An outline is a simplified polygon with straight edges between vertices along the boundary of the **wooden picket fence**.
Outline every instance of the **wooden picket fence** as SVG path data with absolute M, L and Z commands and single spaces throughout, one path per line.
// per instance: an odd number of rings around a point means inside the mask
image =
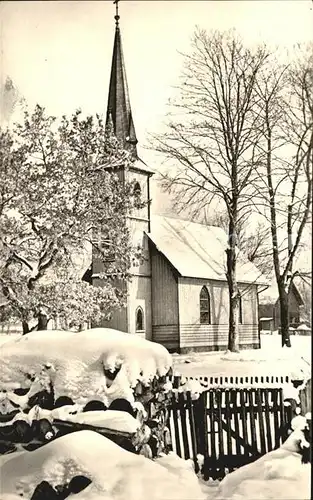
M 308 412 L 312 412 L 312 408 L 311 401 L 312 395 L 311 378 L 307 383 L 304 389 L 300 390 L 299 396 L 300 398 L 300 405 L 302 414 L 304 415 Z
M 284 384 L 290 383 L 290 378 L 288 375 L 282 376 L 277 376 L 270 375 L 266 376 L 235 376 L 201 377 L 203 376 L 195 377 L 184 377 L 188 380 L 194 380 L 199 381 L 200 384 L 205 387 L 224 386 L 240 386 L 244 387 L 251 386 L 255 386 L 259 387 L 263 385 L 279 386 L 280 387 Z M 176 377 L 180 379 L 182 377 L 178 376 Z
M 215 479 L 224 477 L 226 473 L 251 462 L 268 452 L 279 447 L 288 436 L 287 432 L 292 418 L 291 407 L 284 407 L 282 389 L 277 387 L 265 388 L 240 388 L 211 388 L 203 392 L 197 400 L 192 400 L 191 392 L 174 392 L 171 411 L 168 425 L 171 432 L 173 449 L 181 458 L 194 460 L 196 472 L 200 469 L 196 455 L 200 454 L 204 456 L 204 463 L 202 472 L 205 479 L 211 478 Z

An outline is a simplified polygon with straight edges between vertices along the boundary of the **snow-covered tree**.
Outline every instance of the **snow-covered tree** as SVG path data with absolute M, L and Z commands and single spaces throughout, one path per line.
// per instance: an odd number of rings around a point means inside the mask
M 240 295 L 237 280 L 238 227 L 242 219 L 251 211 L 252 183 L 257 163 L 256 146 L 259 133 L 254 112 L 258 104 L 256 89 L 258 75 L 266 62 L 268 55 L 266 48 L 259 46 L 254 50 L 245 47 L 239 36 L 233 32 L 218 32 L 208 33 L 203 30 L 197 29 L 193 37 L 191 54 L 185 55 L 185 64 L 178 98 L 173 104 L 173 109 L 165 133 L 154 137 L 153 147 L 171 162 L 171 167 L 164 179 L 164 186 L 175 196 L 181 206 L 195 206 L 202 209 L 212 206 L 212 201 L 219 202 L 227 213 L 228 219 L 228 247 L 226 251 L 227 270 L 226 275 L 229 293 L 229 324 L 228 349 L 233 352 L 239 350 L 239 324 L 238 320 Z
M 129 153 L 123 150 L 109 127 L 105 127 L 99 116 L 83 118 L 80 110 L 69 118 L 63 116 L 61 120 L 46 115 L 44 109 L 38 105 L 32 113 L 26 112 L 24 122 L 16 125 L 12 131 L 0 130 L 0 275 L 1 317 L 13 317 L 22 322 L 24 333 L 29 332 L 31 320 L 36 320 L 38 329 L 44 329 L 49 318 L 58 317 L 65 321 L 67 327 L 78 326 L 83 322 L 107 317 L 111 310 L 124 304 L 125 298 L 123 288 L 115 285 L 128 279 L 130 265 L 139 255 L 134 253 L 126 223 L 127 215 L 139 202 L 130 183 L 120 181 L 119 168 L 128 168 L 132 160 Z M 80 279 L 91 263 L 91 252 L 96 252 L 98 257 L 105 262 L 104 286 L 100 288 L 93 287 Z
M 271 241 L 273 265 L 279 294 L 281 325 L 282 345 L 291 346 L 289 332 L 289 292 L 294 277 L 300 271 L 294 267 L 305 236 L 306 228 L 311 219 L 312 197 L 313 133 L 313 44 L 298 50 L 298 57 L 290 65 L 280 64 L 273 59 L 259 76 L 258 83 L 259 106 L 256 112 L 257 116 L 262 118 L 261 134 L 257 146 L 259 153 L 260 166 L 258 170 L 257 193 L 254 198 L 255 206 L 264 215 L 271 232 Z

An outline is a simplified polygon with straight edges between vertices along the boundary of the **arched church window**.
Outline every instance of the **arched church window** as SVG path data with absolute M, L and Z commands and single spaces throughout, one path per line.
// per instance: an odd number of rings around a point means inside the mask
M 210 296 L 208 290 L 206 286 L 203 286 L 200 292 L 200 324 L 211 324 L 211 307 Z
M 136 311 L 136 332 L 145 330 L 144 329 L 144 316 L 143 311 L 141 307 L 138 307 Z
M 134 185 L 133 194 L 138 197 L 141 196 L 141 187 L 139 182 L 137 180 Z

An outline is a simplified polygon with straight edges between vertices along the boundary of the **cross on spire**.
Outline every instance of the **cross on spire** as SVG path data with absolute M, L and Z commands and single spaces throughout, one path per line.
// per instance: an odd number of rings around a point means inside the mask
M 116 26 L 118 26 L 119 20 L 120 18 L 118 10 L 118 4 L 119 0 L 114 0 L 113 3 L 114 5 L 115 3 L 116 9 L 116 13 L 114 17 L 116 22 Z

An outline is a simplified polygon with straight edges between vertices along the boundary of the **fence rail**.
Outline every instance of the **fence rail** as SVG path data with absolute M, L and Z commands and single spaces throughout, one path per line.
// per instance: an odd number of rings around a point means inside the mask
M 216 386 L 224 386 L 222 387 L 231 386 L 257 386 L 259 387 L 263 385 L 278 386 L 280 387 L 284 384 L 290 383 L 292 381 L 288 375 L 284 376 L 279 376 L 269 375 L 267 376 L 234 376 L 202 377 L 204 376 L 194 377 L 191 376 L 187 377 L 183 377 L 189 380 L 195 380 L 205 387 Z

